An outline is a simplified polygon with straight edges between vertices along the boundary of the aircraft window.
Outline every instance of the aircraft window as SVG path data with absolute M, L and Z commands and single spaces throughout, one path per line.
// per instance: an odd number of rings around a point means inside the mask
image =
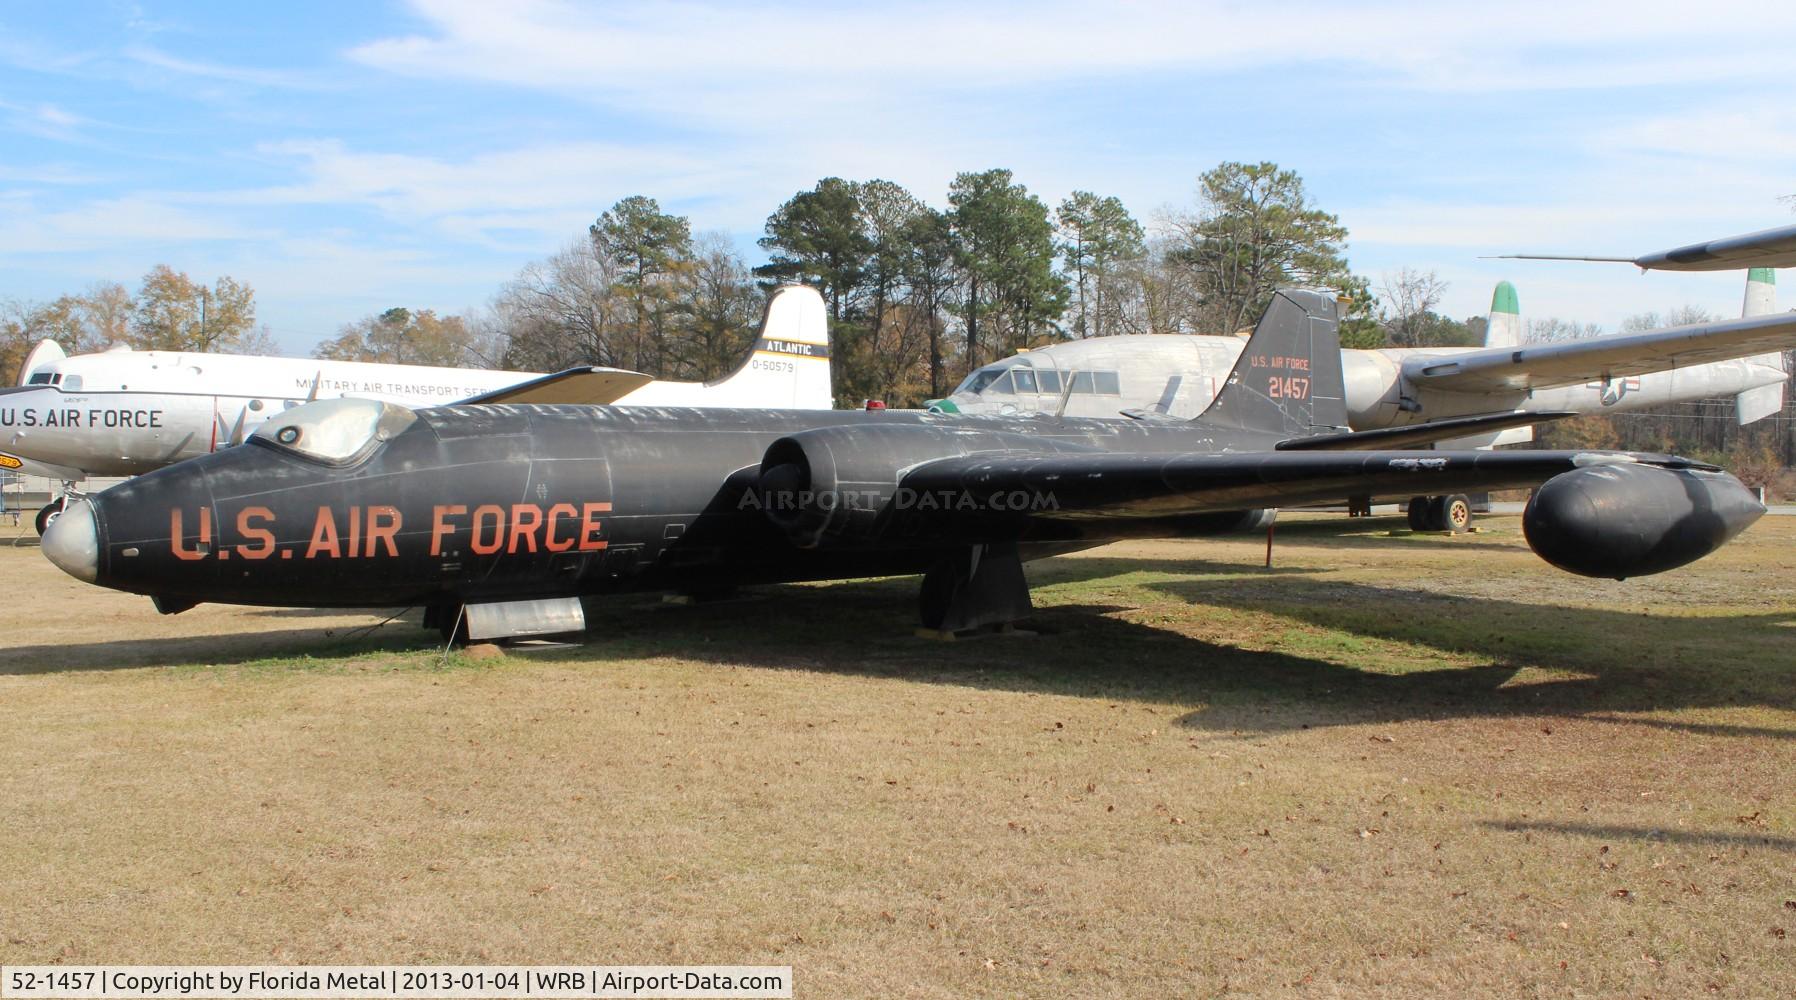
M 984 368 L 971 373 L 956 390 L 956 393 L 964 393 L 979 394 L 1001 374 L 1000 370 L 992 368 Z
M 1015 391 L 1019 393 L 1033 393 L 1037 391 L 1035 374 L 1033 370 L 1025 367 L 1012 368 Z
M 34 385 L 48 385 L 52 383 L 52 373 L 46 372 L 36 372 L 31 375 L 27 384 Z
M 1041 392 L 1059 394 L 1062 390 L 1060 372 L 1056 370 L 1044 370 L 1036 373 L 1039 388 Z
M 1089 394 L 1093 392 L 1093 382 L 1092 373 L 1088 371 L 1079 371 L 1071 374 L 1071 392 L 1077 394 Z
M 363 455 L 377 442 L 390 439 L 417 418 L 410 409 L 374 400 L 350 398 L 341 398 L 310 403 L 287 412 L 278 420 L 270 420 L 253 432 L 252 437 L 312 459 L 344 465 Z
M 1092 373 L 1095 381 L 1095 391 L 1100 394 L 1120 395 L 1120 388 L 1119 373 L 1112 371 L 1101 371 Z
M 993 379 L 984 394 L 1001 394 L 1008 395 L 1013 393 L 1011 374 L 1007 369 Z
M 66 376 L 62 382 L 62 387 L 67 390 L 78 390 L 82 388 L 83 384 L 83 378 L 78 375 L 71 374 Z

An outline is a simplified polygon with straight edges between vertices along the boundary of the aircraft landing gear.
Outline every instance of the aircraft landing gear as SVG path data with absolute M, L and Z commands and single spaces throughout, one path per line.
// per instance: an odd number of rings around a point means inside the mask
M 54 500 L 39 510 L 35 518 L 35 524 L 40 537 L 46 532 L 48 527 L 61 515 L 66 508 L 69 498 L 65 495 Z
M 469 642 L 468 627 L 464 606 L 458 603 L 430 605 L 426 607 L 422 623 L 424 628 L 437 630 L 446 643 L 458 648 L 466 646 Z
M 1453 534 L 1459 534 L 1469 530 L 1473 517 L 1472 503 L 1467 496 L 1459 494 L 1441 496 L 1417 496 L 1410 499 L 1406 512 L 1408 522 L 1413 531 L 1443 531 Z

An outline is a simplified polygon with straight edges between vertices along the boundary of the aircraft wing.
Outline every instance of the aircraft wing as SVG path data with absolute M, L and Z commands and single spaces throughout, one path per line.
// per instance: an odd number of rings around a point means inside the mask
M 1772 315 L 1557 342 L 1484 350 L 1446 356 L 1412 358 L 1404 363 L 1404 376 L 1419 385 L 1452 391 L 1493 392 L 1582 384 L 1607 378 L 1630 376 L 1796 348 L 1796 311 Z
M 1287 439 L 1277 443 L 1276 450 L 1313 450 L 1358 451 L 1404 449 L 1468 436 L 1545 423 L 1578 415 L 1575 411 L 1507 411 L 1346 433 L 1313 435 Z
M 1400 451 L 1265 451 L 1237 453 L 1164 455 L 1097 453 L 967 456 L 924 463 L 905 474 L 898 485 L 919 501 L 892 512 L 898 532 L 964 532 L 1002 538 L 1005 525 L 1105 518 L 1155 518 L 1315 503 L 1371 495 L 1434 495 L 1534 486 L 1573 469 L 1595 466 L 1643 464 L 1675 469 L 1714 470 L 1709 466 L 1678 458 L 1609 452 L 1519 451 L 1407 452 Z M 924 497 L 1006 498 L 981 516 L 970 517 L 953 505 L 922 502 Z
M 597 366 L 584 366 L 553 373 L 458 401 L 456 405 L 508 403 L 569 404 L 610 404 L 654 380 L 651 376 L 633 371 Z
M 0 472 L 14 472 L 22 475 L 43 477 L 68 482 L 79 482 L 87 478 L 87 474 L 81 470 L 65 466 L 55 465 L 0 452 Z
M 1787 226 L 1697 243 L 1635 257 L 1528 254 L 1498 255 L 1504 259 L 1564 260 L 1631 263 L 1643 269 L 1678 271 L 1709 271 L 1791 267 L 1796 265 L 1796 226 Z

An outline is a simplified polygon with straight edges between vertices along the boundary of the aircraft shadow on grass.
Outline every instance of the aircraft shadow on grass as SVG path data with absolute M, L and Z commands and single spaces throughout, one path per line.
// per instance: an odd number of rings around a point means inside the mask
M 911 637 L 906 623 L 915 599 L 916 578 L 757 588 L 739 600 L 665 607 L 656 596 L 628 595 L 590 602 L 586 643 L 524 655 L 582 661 L 615 657 L 666 656 L 752 667 L 901 678 L 914 681 L 1120 700 L 1205 704 L 1179 721 L 1189 729 L 1260 734 L 1326 726 L 1451 719 L 1564 717 L 1709 734 L 1796 739 L 1796 728 L 1624 717 L 1628 713 L 1714 708 L 1796 709 L 1796 620 L 1786 613 L 1689 620 L 1371 586 L 1315 578 L 1316 571 L 1200 561 L 1087 558 L 1055 561 L 1032 568 L 1039 608 L 1028 626 L 1045 637 L 940 643 Z M 363 636 L 350 629 L 295 628 L 251 634 L 124 640 L 0 649 L 0 675 L 203 663 L 226 666 L 282 657 L 322 657 L 431 648 L 436 636 L 418 628 L 416 612 Z M 1273 615 L 1295 634 L 1292 651 L 1248 649 L 1181 633 L 1207 620 L 1202 608 Z M 1056 584 L 1101 584 L 1110 578 L 1201 610 L 1156 624 L 1154 609 L 1112 603 L 1053 603 Z M 1408 671 L 1372 672 L 1339 661 L 1387 655 L 1421 664 Z M 1529 667 L 1551 668 L 1560 674 L 1512 684 Z M 307 618 L 307 611 L 253 612 L 285 620 Z M 1429 666 L 1443 655 L 1464 665 Z
M 1715 848 L 1747 848 L 1764 847 L 1784 851 L 1796 851 L 1796 838 L 1743 830 L 1724 832 L 1608 824 L 1594 824 L 1528 820 L 1479 821 L 1478 825 L 1493 830 L 1571 835 L 1607 840 L 1639 840 Z

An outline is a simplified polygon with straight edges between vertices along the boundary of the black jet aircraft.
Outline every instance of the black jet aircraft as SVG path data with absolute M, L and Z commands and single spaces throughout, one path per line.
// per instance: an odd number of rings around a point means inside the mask
M 923 573 L 921 619 L 929 629 L 957 630 L 1012 620 L 1031 610 L 1022 562 L 1126 537 L 1182 537 L 1263 525 L 1267 509 L 1371 495 L 1448 495 L 1477 490 L 1539 486 L 1523 518 L 1528 541 L 1545 560 L 1574 573 L 1618 578 L 1664 571 L 1706 555 L 1758 518 L 1764 509 L 1731 474 L 1676 457 L 1607 452 L 1415 450 L 1435 437 L 1468 434 L 1465 421 L 1351 433 L 1346 427 L 1334 297 L 1291 289 L 1277 294 L 1213 404 L 1198 419 L 977 417 L 927 413 L 489 404 L 410 409 L 359 398 L 304 404 L 269 422 L 241 446 L 137 477 L 69 509 L 42 539 L 47 557 L 80 580 L 149 596 L 167 614 L 204 602 L 286 606 L 425 606 L 427 623 L 472 639 L 579 629 L 581 598 L 627 590 L 718 591 L 738 584 Z

